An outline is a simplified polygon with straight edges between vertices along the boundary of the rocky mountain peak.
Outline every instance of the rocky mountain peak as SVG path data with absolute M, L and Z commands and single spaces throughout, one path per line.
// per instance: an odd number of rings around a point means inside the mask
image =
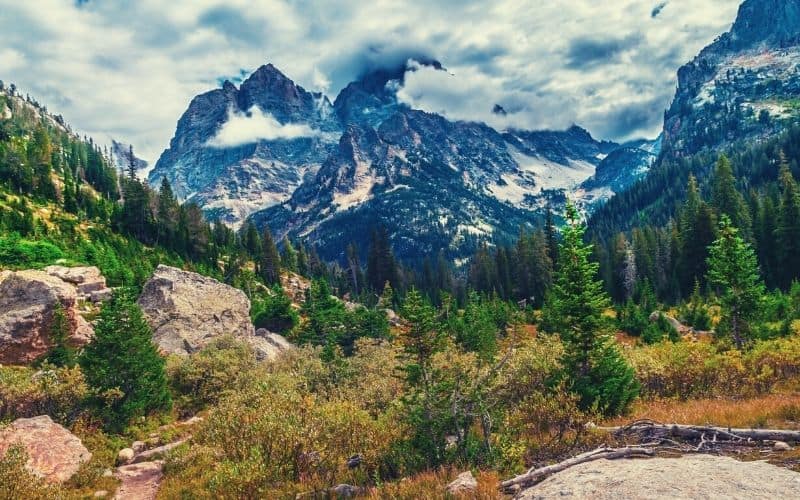
M 733 47 L 738 48 L 752 47 L 764 42 L 781 45 L 789 43 L 796 43 L 800 34 L 800 0 L 747 0 L 740 6 L 737 18 L 730 32 L 729 38 Z

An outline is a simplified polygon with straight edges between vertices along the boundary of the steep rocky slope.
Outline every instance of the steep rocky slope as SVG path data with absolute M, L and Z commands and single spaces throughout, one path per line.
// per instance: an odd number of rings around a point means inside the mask
M 154 186 L 166 175 L 179 196 L 197 201 L 209 213 L 236 225 L 253 212 L 253 219 L 260 226 L 268 225 L 280 237 L 287 235 L 316 244 L 325 258 L 337 258 L 350 237 L 360 244 L 379 223 L 390 228 L 393 245 L 403 257 L 412 258 L 444 249 L 453 259 L 470 253 L 477 237 L 501 241 L 515 236 L 520 225 L 534 222 L 546 204 L 563 202 L 566 193 L 575 194 L 589 208 L 642 175 L 651 163 L 650 155 L 638 146 L 629 146 L 641 154 L 623 155 L 608 169 L 598 167 L 621 145 L 596 139 L 577 125 L 565 131 L 496 130 L 482 123 L 450 121 L 442 116 L 413 109 L 398 101 L 397 92 L 407 73 L 424 65 L 443 70 L 438 61 L 411 62 L 392 69 L 381 69 L 366 74 L 343 89 L 332 104 L 325 96 L 305 91 L 270 64 L 259 69 L 238 88 L 231 83 L 195 98 L 179 123 L 175 136 L 149 177 Z M 585 189 L 579 185 L 607 169 L 615 172 L 596 177 Z

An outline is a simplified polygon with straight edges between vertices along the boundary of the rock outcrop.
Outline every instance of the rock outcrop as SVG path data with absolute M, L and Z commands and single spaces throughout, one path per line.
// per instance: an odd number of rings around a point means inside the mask
M 273 333 L 265 329 L 258 329 L 254 337 L 248 337 L 247 340 L 254 352 L 258 361 L 271 360 L 275 359 L 281 354 L 295 348 L 295 346 L 279 334 Z
M 193 353 L 203 348 L 214 338 L 225 334 L 250 338 L 254 336 L 254 328 L 249 318 L 250 302 L 243 292 L 209 277 L 171 267 L 160 265 L 145 285 L 139 298 L 138 303 L 153 331 L 154 340 L 163 352 L 184 355 Z
M 0 459 L 4 456 L 8 449 L 16 445 L 21 445 L 26 451 L 29 457 L 26 467 L 30 472 L 51 482 L 64 482 L 71 478 L 78 470 L 83 463 L 91 459 L 91 454 L 83 445 L 80 439 L 75 436 L 59 424 L 53 422 L 49 416 L 44 415 L 32 418 L 17 419 L 8 426 L 0 430 Z
M 66 313 L 70 327 L 70 343 L 77 347 L 87 344 L 93 335 L 93 328 L 77 311 L 78 290 L 74 285 L 42 271 L 26 270 L 4 274 L 5 278 L 0 281 L 0 364 L 26 364 L 35 360 L 47 352 L 52 346 L 50 331 L 54 308 L 58 302 L 62 305 Z
M 522 491 L 514 498 L 521 499 L 592 498 L 597 500 L 627 498 L 649 499 L 736 498 L 797 498 L 800 493 L 800 474 L 762 462 L 740 462 L 729 457 L 705 455 L 694 455 L 677 458 L 599 460 L 577 465 L 548 478 L 537 485 Z
M 67 267 L 54 265 L 46 267 L 44 270 L 47 274 L 58 278 L 65 282 L 75 285 L 78 295 L 85 300 L 89 300 L 93 302 L 99 302 L 110 298 L 112 291 L 106 284 L 106 281 L 98 268 L 93 266 L 83 267 Z

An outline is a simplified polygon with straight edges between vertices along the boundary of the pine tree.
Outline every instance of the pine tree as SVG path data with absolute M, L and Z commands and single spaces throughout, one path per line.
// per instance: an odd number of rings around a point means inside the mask
M 406 390 L 403 399 L 409 426 L 413 433 L 412 443 L 430 466 L 437 465 L 443 460 L 445 438 L 445 430 L 441 416 L 441 403 L 437 389 L 433 364 L 433 357 L 445 347 L 444 337 L 436 326 L 434 310 L 416 289 L 411 289 L 407 295 L 400 313 L 409 325 L 400 335 L 399 339 L 403 352 L 401 369 L 403 373 Z
M 718 289 L 723 311 L 722 327 L 729 331 L 737 348 L 742 349 L 750 337 L 750 323 L 758 311 L 759 302 L 763 298 L 765 289 L 759 274 L 757 259 L 753 250 L 740 236 L 728 217 L 723 215 L 721 220 L 719 237 L 711 246 L 708 261 L 708 281 Z
M 50 329 L 50 339 L 53 344 L 52 348 L 46 357 L 46 361 L 51 364 L 57 366 L 75 366 L 77 359 L 75 349 L 67 343 L 70 335 L 70 324 L 65 311 L 61 303 L 57 301 L 53 311 Z
M 158 241 L 169 248 L 174 248 L 174 240 L 178 222 L 179 206 L 177 201 L 173 193 L 171 186 L 166 177 L 162 177 L 161 186 L 158 195 L 157 217 L 158 229 Z
M 800 191 L 783 154 L 781 155 L 780 182 L 782 190 L 778 218 L 775 231 L 776 249 L 779 271 L 777 275 L 778 281 L 782 288 L 787 289 L 793 280 L 800 278 L 800 227 Z
M 111 299 L 103 305 L 92 342 L 86 346 L 79 359 L 79 364 L 94 395 L 98 411 L 109 429 L 120 431 L 134 418 L 156 411 L 168 410 L 172 405 L 165 372 L 165 363 L 152 340 L 152 333 L 131 293 L 125 290 L 117 290 Z
M 687 198 L 680 215 L 679 231 L 680 235 L 681 251 L 678 265 L 680 270 L 681 288 L 684 296 L 688 295 L 695 280 L 705 280 L 707 267 L 706 260 L 708 253 L 708 246 L 715 240 L 715 225 L 713 212 L 708 205 L 701 200 L 698 186 L 695 178 L 690 175 L 687 191 Z
M 623 359 L 608 332 L 608 328 L 603 316 L 604 311 L 611 303 L 597 276 L 599 264 L 589 261 L 593 247 L 582 242 L 585 229 L 574 206 L 570 202 L 566 209 L 567 224 L 563 230 L 555 281 L 545 303 L 542 325 L 543 331 L 559 334 L 565 346 L 565 353 L 563 358 L 564 372 L 568 387 L 579 395 L 582 408 L 594 408 L 606 414 L 615 414 L 625 410 L 638 393 L 638 386 L 633 377 L 633 371 Z
M 713 204 L 717 212 L 718 218 L 723 215 L 727 215 L 734 226 L 740 229 L 742 235 L 749 239 L 751 232 L 752 223 L 749 212 L 743 197 L 736 189 L 736 182 L 730 161 L 725 155 L 721 155 L 717 162 L 714 174 L 713 183 Z
M 281 258 L 282 266 L 286 269 L 290 271 L 297 272 L 297 253 L 288 237 L 286 235 L 282 241 L 282 250 Z
M 262 237 L 260 266 L 259 264 L 261 278 L 269 285 L 275 284 L 280 282 L 280 256 L 269 229 L 265 227 Z
M 553 219 L 553 213 L 549 206 L 547 208 L 545 220 L 545 229 L 544 229 L 548 254 L 549 257 L 553 266 L 557 263 L 558 257 L 558 236 Z

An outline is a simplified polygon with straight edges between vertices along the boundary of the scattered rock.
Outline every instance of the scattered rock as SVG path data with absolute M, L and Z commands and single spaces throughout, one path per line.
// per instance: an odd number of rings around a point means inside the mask
M 106 469 L 101 476 L 105 478 L 114 476 L 113 475 L 113 471 L 110 469 Z
M 74 286 L 44 272 L 31 270 L 8 273 L 0 283 L 0 364 L 27 364 L 44 355 L 52 346 L 49 334 L 55 304 L 60 302 L 66 313 L 70 327 L 69 342 L 77 348 L 89 342 L 93 335 L 93 328 L 77 311 L 77 293 Z
M 773 445 L 773 450 L 782 452 L 785 451 L 791 451 L 792 447 L 787 443 L 782 441 L 776 441 Z
M 282 353 L 296 348 L 282 336 L 278 334 L 270 332 L 265 329 L 259 329 L 254 337 L 248 337 L 247 341 L 254 350 L 257 360 L 261 361 L 268 360 L 272 360 L 276 358 Z
M 118 452 L 117 461 L 118 464 L 125 464 L 129 463 L 135 458 L 136 452 L 131 448 L 123 448 Z
M 135 455 L 130 463 L 136 464 L 149 461 L 156 457 L 160 456 L 183 444 L 188 441 L 188 437 L 171 443 L 144 451 Z
M 201 416 L 196 415 L 184 421 L 178 422 L 177 425 L 182 426 L 189 426 L 197 424 L 203 421 L 205 419 Z
M 124 500 L 152 500 L 156 498 L 157 492 L 160 484 L 163 478 L 163 461 L 155 461 L 126 465 L 118 468 L 114 476 L 122 482 L 113 499 Z
M 310 287 L 310 281 L 303 277 L 294 273 L 286 273 L 281 275 L 281 285 L 284 291 L 294 304 L 301 304 L 305 302 L 305 296 L 306 292 Z
M 142 441 L 137 440 L 132 443 L 130 448 L 136 453 L 139 453 L 145 450 L 147 447 L 146 443 Z
M 448 485 L 446 489 L 447 492 L 452 495 L 474 493 L 477 489 L 478 485 L 477 481 L 472 474 L 471 471 L 465 471 L 457 476 L 457 478 Z
M 71 478 L 80 468 L 81 464 L 90 460 L 92 455 L 83 445 L 80 439 L 75 436 L 59 424 L 53 422 L 49 416 L 44 415 L 32 418 L 17 419 L 8 426 L 0 430 L 0 458 L 2 458 L 10 447 L 19 444 L 24 447 L 29 457 L 26 468 L 34 474 L 52 482 L 64 482 Z
M 163 265 L 159 265 L 154 274 L 145 285 L 138 301 L 147 320 L 153 330 L 155 341 L 164 352 L 183 355 L 190 354 L 204 347 L 215 337 L 225 334 L 230 334 L 239 337 L 252 337 L 255 331 L 249 319 L 250 302 L 243 292 L 213 279 L 194 273 Z
M 365 493 L 366 489 L 362 487 L 355 486 L 347 484 L 340 484 L 328 490 L 333 498 L 352 498 Z
M 387 316 L 387 319 L 390 325 L 394 327 L 402 326 L 403 322 L 399 315 L 392 309 L 386 308 L 384 310 Z
M 663 313 L 659 311 L 655 311 L 649 316 L 649 320 L 652 322 L 658 321 L 659 315 L 663 315 L 667 321 L 680 335 L 684 335 L 688 334 L 693 333 L 693 329 L 690 327 L 683 324 L 675 318 Z
M 730 457 L 706 455 L 690 455 L 677 458 L 665 458 L 606 460 L 599 460 L 578 465 L 556 474 L 538 484 L 519 493 L 517 499 L 591 498 L 597 500 L 609 500 L 622 498 L 679 499 L 706 498 L 722 499 L 727 498 L 758 498 L 762 499 L 779 498 L 797 498 L 800 491 L 800 474 L 763 462 L 740 462 Z
M 95 491 L 93 495 L 94 498 L 104 498 L 108 496 L 108 491 L 104 490 L 97 490 L 99 491 Z
M 109 288 L 105 288 L 105 289 L 94 291 L 89 294 L 89 300 L 94 303 L 103 302 L 111 299 L 113 294 L 113 290 Z

